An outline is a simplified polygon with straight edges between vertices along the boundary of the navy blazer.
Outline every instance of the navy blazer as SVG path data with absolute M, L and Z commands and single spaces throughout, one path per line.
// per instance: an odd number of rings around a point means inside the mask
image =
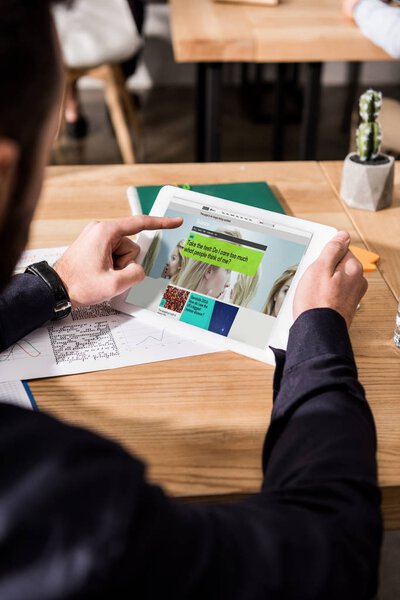
M 263 482 L 259 493 L 242 501 L 216 505 L 187 504 L 169 498 L 160 487 L 148 483 L 145 466 L 118 445 L 85 430 L 65 425 L 50 417 L 4 404 L 0 405 L 0 600 L 134 599 L 264 600 L 268 599 L 319 600 L 371 599 L 377 588 L 377 572 L 382 531 L 376 461 L 376 437 L 373 419 L 358 378 L 347 329 L 343 318 L 331 309 L 316 309 L 302 314 L 291 328 L 287 352 L 276 350 L 277 362 L 274 381 L 274 404 L 262 456 Z M 0 335 L 3 348 L 51 317 L 53 305 L 51 294 L 41 280 L 29 274 L 16 277 L 0 299 Z

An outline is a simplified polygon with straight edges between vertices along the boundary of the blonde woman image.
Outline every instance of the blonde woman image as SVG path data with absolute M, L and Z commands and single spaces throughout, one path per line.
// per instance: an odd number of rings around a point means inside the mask
M 228 287 L 230 286 L 231 274 L 230 270 L 212 265 L 192 259 L 187 259 L 187 263 L 183 269 L 178 274 L 174 283 L 179 286 L 193 291 L 216 298 L 222 298 Z M 222 228 L 215 231 L 235 238 L 242 239 L 242 234 L 238 229 Z
M 279 278 L 274 282 L 262 311 L 265 314 L 277 317 L 297 269 L 299 265 L 295 265 L 285 270 Z
M 183 256 L 181 252 L 184 247 L 186 243 L 186 239 L 185 239 L 178 242 L 178 243 L 172 251 L 168 261 L 163 270 L 162 277 L 170 279 L 172 284 L 176 284 L 180 271 L 183 270 L 187 263 L 187 258 Z
M 187 264 L 177 278 L 175 285 L 215 298 L 221 298 L 230 284 L 231 271 L 226 269 L 198 261 L 194 259 L 188 259 Z
M 162 238 L 161 232 L 157 232 L 154 237 L 151 243 L 143 261 L 142 266 L 146 275 L 148 277 L 153 267 L 159 252 Z
M 261 275 L 261 266 L 259 268 L 254 276 L 246 275 L 240 273 L 237 278 L 235 283 L 232 289 L 230 300 L 233 304 L 240 306 L 247 307 L 256 294 L 258 287 Z

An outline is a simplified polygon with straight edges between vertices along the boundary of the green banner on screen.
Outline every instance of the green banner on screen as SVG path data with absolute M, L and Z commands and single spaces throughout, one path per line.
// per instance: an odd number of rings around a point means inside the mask
M 205 236 L 195 233 L 191 233 L 180 253 L 185 257 L 191 258 L 208 264 L 251 276 L 255 276 L 264 254 L 264 252 L 219 239 Z

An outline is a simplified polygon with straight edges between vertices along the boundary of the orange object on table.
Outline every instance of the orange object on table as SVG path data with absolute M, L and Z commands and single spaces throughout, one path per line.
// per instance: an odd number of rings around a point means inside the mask
M 375 271 L 377 267 L 375 263 L 379 260 L 380 256 L 378 254 L 356 246 L 350 245 L 349 249 L 356 257 L 361 263 L 363 267 L 364 272 L 370 272 Z

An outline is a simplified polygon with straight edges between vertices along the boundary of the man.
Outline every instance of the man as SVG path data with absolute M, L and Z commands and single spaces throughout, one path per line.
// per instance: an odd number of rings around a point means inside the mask
M 298 288 L 294 308 L 295 322 L 291 330 L 287 352 L 277 351 L 273 414 L 263 453 L 264 479 L 260 493 L 241 503 L 212 506 L 184 505 L 169 499 L 159 487 L 147 484 L 144 466 L 115 444 L 83 430 L 69 427 L 47 416 L 0 404 L 0 600 L 37 600 L 81 598 L 261 599 L 369 599 L 376 590 L 381 527 L 375 458 L 376 446 L 373 420 L 358 379 L 347 331 L 366 286 L 360 265 L 348 251 L 349 236 L 342 232 L 328 245 L 318 261 L 308 270 Z M 0 171 L 0 275 L 2 287 L 7 283 L 25 242 L 37 198 L 56 120 L 61 77 L 59 59 L 46 0 L 3 0 L 0 10 Z M 0 331 L 4 345 L 68 308 L 59 304 L 53 293 L 68 294 L 74 305 L 103 300 L 140 280 L 144 274 L 134 261 L 138 248 L 125 237 L 141 229 L 179 226 L 181 220 L 130 218 L 102 224 L 91 223 L 55 267 L 58 275 L 34 271 L 15 278 L 2 293 L 0 309 Z

